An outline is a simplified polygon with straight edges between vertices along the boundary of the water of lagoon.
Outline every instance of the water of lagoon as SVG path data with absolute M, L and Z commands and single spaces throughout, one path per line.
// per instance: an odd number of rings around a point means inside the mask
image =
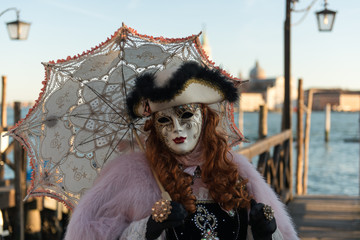
M 308 184 L 308 194 L 343 195 L 350 195 L 354 196 L 359 195 L 359 163 L 360 159 L 359 154 L 359 142 L 350 142 L 345 140 L 352 139 L 359 139 L 359 113 L 335 112 L 331 112 L 331 126 L 329 142 L 325 142 L 325 112 L 320 111 L 318 112 L 312 112 L 311 119 L 309 155 Z M 258 129 L 259 113 L 255 112 L 246 112 L 244 115 L 244 136 L 250 140 L 250 143 L 255 142 L 258 136 Z M 280 132 L 281 124 L 281 113 L 268 112 L 268 137 Z M 294 114 L 292 119 L 294 139 L 293 162 L 293 174 L 296 168 L 296 114 Z M 253 163 L 257 164 L 257 159 L 253 159 Z M 237 115 L 235 115 L 235 123 L 237 120 Z

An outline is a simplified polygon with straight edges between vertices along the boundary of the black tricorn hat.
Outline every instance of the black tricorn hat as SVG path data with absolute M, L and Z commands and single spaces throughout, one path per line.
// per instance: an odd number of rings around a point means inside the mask
M 153 113 L 159 111 L 172 107 L 192 103 L 212 104 L 225 100 L 229 102 L 234 102 L 238 100 L 238 91 L 233 82 L 218 69 L 211 69 L 205 65 L 201 65 L 194 61 L 188 61 L 180 64 L 169 66 L 163 70 L 155 73 L 146 73 L 139 76 L 136 80 L 133 90 L 129 95 L 127 99 L 127 104 L 130 116 L 133 118 L 148 116 Z

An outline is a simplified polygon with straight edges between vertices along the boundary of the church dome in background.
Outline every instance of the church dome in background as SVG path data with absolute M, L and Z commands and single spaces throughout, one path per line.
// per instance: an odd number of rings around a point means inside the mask
M 250 79 L 266 79 L 266 75 L 264 69 L 260 67 L 258 61 L 256 61 L 255 66 L 254 68 L 250 70 L 250 75 L 249 73 Z

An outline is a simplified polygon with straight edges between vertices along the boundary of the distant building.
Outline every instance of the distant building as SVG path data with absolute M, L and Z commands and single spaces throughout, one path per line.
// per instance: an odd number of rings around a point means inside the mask
M 250 78 L 248 83 L 243 84 L 241 91 L 240 102 L 240 106 L 243 111 L 255 111 L 259 110 L 260 106 L 266 103 L 269 111 L 281 111 L 283 106 L 284 98 L 284 77 L 280 76 L 280 77 L 267 78 L 264 70 L 259 65 L 258 61 L 256 61 L 254 68 L 250 70 Z M 291 94 L 293 107 L 296 105 L 297 93 L 297 87 L 292 82 L 292 92 Z
M 257 111 L 259 110 L 259 106 L 265 104 L 265 101 L 262 94 L 260 93 L 241 93 L 240 102 L 240 106 L 242 111 L 250 112 Z
M 324 110 L 327 103 L 331 104 L 331 109 L 334 111 L 360 111 L 360 91 L 353 91 L 338 89 L 312 89 L 313 93 L 313 101 L 312 110 L 318 111 L 319 110 Z M 309 90 L 305 91 L 305 103 L 307 106 L 307 98 Z

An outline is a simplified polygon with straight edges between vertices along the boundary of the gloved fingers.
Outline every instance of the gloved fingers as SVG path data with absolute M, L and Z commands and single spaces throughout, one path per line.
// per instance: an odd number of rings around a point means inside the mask
M 177 227 L 183 224 L 184 222 L 183 218 L 182 220 L 174 220 L 176 221 L 167 220 L 163 222 L 163 227 L 166 228 L 170 228 Z
M 262 224 L 253 225 L 251 226 L 252 232 L 254 236 L 271 236 L 276 230 L 277 226 L 275 218 L 270 221 L 263 222 Z M 260 239 L 258 238 L 253 238 L 256 239 Z
M 251 221 L 251 222 L 264 221 L 265 219 L 264 211 L 263 210 L 265 205 L 262 203 L 256 203 L 251 208 L 249 216 Z M 253 201 L 255 202 L 255 200 Z
M 171 203 L 172 208 L 171 210 L 171 214 L 169 215 L 167 220 L 171 221 L 175 221 L 184 220 L 187 215 L 188 214 L 183 205 L 177 202 L 173 201 Z
M 157 201 L 152 209 L 152 214 L 149 218 L 147 223 L 146 236 L 146 240 L 152 240 L 158 238 L 163 230 L 168 228 L 177 227 L 183 224 L 184 220 L 187 215 L 187 212 L 182 204 L 173 201 L 163 200 Z
M 256 200 L 252 198 L 250 201 L 251 207 L 252 208 L 257 204 Z
M 170 228 L 177 227 L 183 224 L 184 222 L 184 220 L 183 219 L 179 220 L 165 220 L 162 222 L 157 222 L 150 216 L 147 223 L 147 234 L 153 236 L 161 235 L 159 234 L 165 229 Z
M 251 201 L 251 209 L 249 215 L 249 224 L 251 225 L 252 229 L 253 235 L 262 236 L 271 236 L 271 234 L 275 231 L 277 227 L 276 222 L 274 216 L 274 212 L 271 207 L 262 203 L 257 203 L 253 198 Z M 253 238 L 256 239 L 264 239 L 262 238 Z

